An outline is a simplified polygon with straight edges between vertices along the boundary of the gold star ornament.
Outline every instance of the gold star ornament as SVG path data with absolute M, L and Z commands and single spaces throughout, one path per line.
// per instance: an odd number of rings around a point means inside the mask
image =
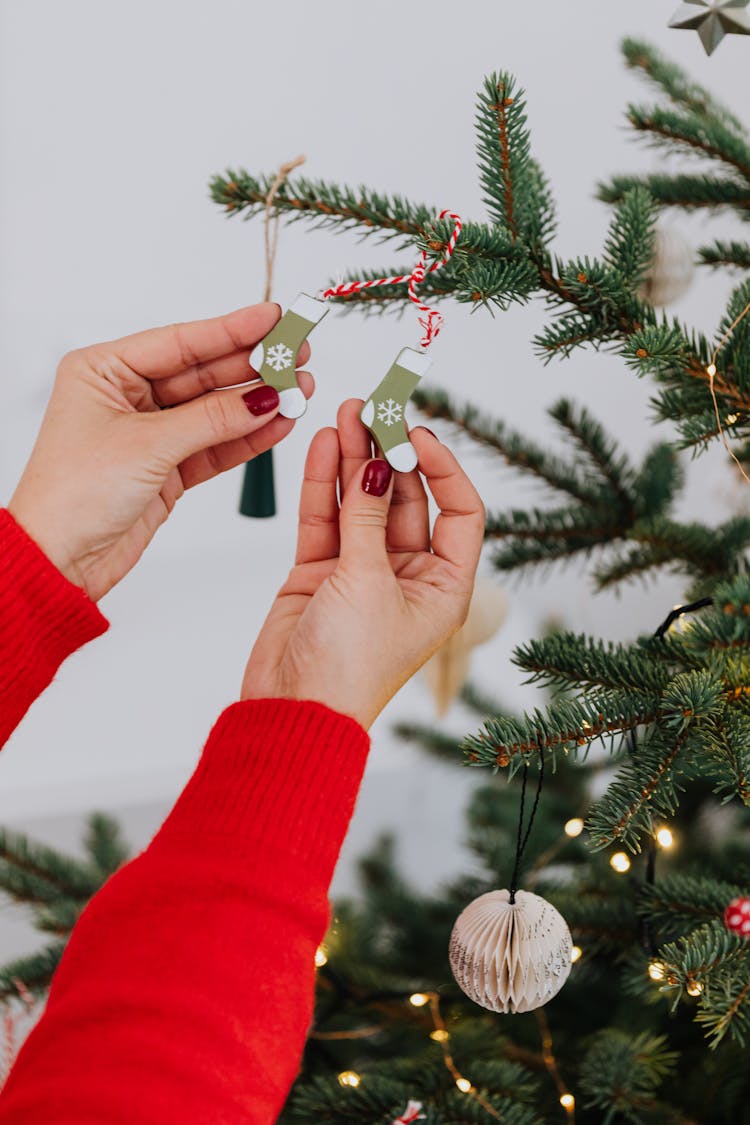
M 745 10 L 750 0 L 686 0 L 669 23 L 670 28 L 697 30 L 706 53 L 710 56 L 720 43 L 726 34 L 750 34 L 750 14 Z

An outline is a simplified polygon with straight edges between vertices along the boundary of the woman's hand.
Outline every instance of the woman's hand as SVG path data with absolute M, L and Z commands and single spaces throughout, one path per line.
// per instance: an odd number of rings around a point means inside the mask
M 64 575 L 97 601 L 130 571 L 185 490 L 272 447 L 288 434 L 295 423 L 278 415 L 278 392 L 262 383 L 222 390 L 258 377 L 248 366 L 249 353 L 280 319 L 279 306 L 268 303 L 238 310 L 223 317 L 159 328 L 71 352 L 63 358 L 39 434 L 26 469 L 8 507 L 14 517 Z M 313 393 L 313 378 L 303 371 L 298 378 L 307 398 Z M 307 343 L 297 359 L 302 363 L 310 356 Z
M 324 429 L 315 436 L 308 455 L 301 497 L 296 564 L 279 593 L 249 658 L 241 699 L 269 697 L 315 700 L 356 719 L 366 730 L 396 691 L 465 620 L 483 540 L 485 516 L 482 500 L 452 454 L 428 429 L 416 428 L 410 435 L 419 457 L 419 470 L 393 478 L 386 461 L 371 461 L 370 440 L 358 417 L 362 401 L 348 400 L 339 411 L 338 430 Z M 427 499 L 420 470 L 440 511 L 431 534 Z M 337 481 L 344 499 L 338 507 Z

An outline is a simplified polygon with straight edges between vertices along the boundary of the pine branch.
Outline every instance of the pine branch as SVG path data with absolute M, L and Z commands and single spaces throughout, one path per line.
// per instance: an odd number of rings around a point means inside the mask
M 542 640 L 532 641 L 517 648 L 513 655 L 513 663 L 531 674 L 526 682 L 561 687 L 574 686 L 584 691 L 594 688 L 632 688 L 638 692 L 651 688 L 657 691 L 664 690 L 671 677 L 670 671 L 644 651 L 565 632 L 553 634 Z
M 358 189 L 333 185 L 326 182 L 299 177 L 293 181 L 288 180 L 278 187 L 274 197 L 274 209 L 288 218 L 309 218 L 318 226 L 345 229 L 362 226 L 365 233 L 376 233 L 385 238 L 394 238 L 406 245 L 426 229 L 437 212 L 423 205 L 415 205 L 400 196 L 374 192 L 363 186 Z M 249 217 L 264 211 L 267 197 L 275 178 L 272 174 L 256 177 L 242 169 L 228 169 L 225 175 L 216 175 L 210 182 L 210 197 L 232 215 L 244 212 Z
M 709 1033 L 712 1047 L 716 1047 L 728 1033 L 742 1046 L 750 1033 L 750 952 L 747 941 L 726 929 L 720 919 L 702 925 L 686 937 L 660 948 L 660 957 L 665 966 L 667 975 L 664 991 L 673 993 L 677 1003 L 690 983 L 699 982 L 703 987 L 699 1002 L 697 1020 Z
M 83 897 L 79 895 L 69 898 L 57 883 L 16 866 L 4 860 L 0 860 L 0 891 L 13 901 L 35 906 L 42 906 L 60 901 L 80 902 Z
M 712 529 L 696 523 L 680 524 L 662 517 L 657 519 L 636 521 L 627 533 L 629 539 L 635 542 L 635 546 L 619 555 L 614 561 L 601 566 L 594 572 L 598 589 L 603 589 L 652 570 L 667 566 L 690 577 L 699 579 L 703 584 L 703 592 L 707 594 L 715 583 L 736 570 L 739 560 L 750 545 L 750 518 L 738 517 Z
M 750 244 L 733 241 L 728 242 L 721 240 L 717 240 L 710 246 L 700 248 L 698 254 L 701 262 L 714 268 L 725 267 L 730 267 L 742 270 L 750 270 Z
M 634 293 L 642 281 L 651 264 L 653 257 L 656 211 L 651 194 L 644 188 L 638 187 L 627 193 L 615 210 L 604 250 L 604 261 Z
M 687 730 L 669 736 L 665 731 L 652 732 L 649 740 L 641 743 L 635 756 L 623 766 L 605 794 L 593 808 L 587 821 L 587 827 L 595 847 L 603 848 L 617 841 L 633 851 L 640 851 L 640 837 L 651 833 L 652 811 L 666 817 L 673 814 L 678 804 L 678 788 L 675 776 L 679 775 L 680 757 L 684 751 L 688 738 Z
M 645 1032 L 634 1035 L 615 1029 L 607 1029 L 596 1034 L 581 1063 L 580 1072 L 581 1089 L 586 1098 L 585 1105 L 607 1111 L 606 1120 L 612 1120 L 615 1113 L 635 1125 L 642 1125 L 644 1112 L 654 1108 L 653 1095 L 659 1087 L 674 1071 L 679 1057 L 678 1053 L 666 1049 L 667 1037 L 651 1035 Z M 661 1115 L 658 1120 L 665 1122 L 671 1118 Z
M 32 841 L 26 836 L 0 828 L 0 859 L 2 866 L 0 877 L 0 887 L 14 893 L 11 887 L 18 887 L 18 880 L 25 875 L 38 882 L 38 889 L 41 894 L 43 882 L 59 894 L 87 899 L 98 888 L 99 882 L 85 864 Z
M 637 188 L 645 188 L 660 207 L 679 207 L 686 211 L 705 209 L 717 210 L 724 207 L 730 207 L 746 222 L 750 208 L 750 190 L 746 184 L 737 182 L 736 178 L 722 178 L 714 175 L 677 173 L 673 175 L 662 173 L 653 173 L 639 176 L 627 175 L 614 176 L 609 181 L 599 184 L 597 194 L 599 199 L 608 204 L 619 204 L 629 192 Z
M 634 516 L 634 500 L 633 496 L 634 474 L 627 457 L 620 452 L 615 442 L 605 433 L 603 428 L 584 407 L 575 408 L 569 400 L 563 399 L 552 407 L 549 413 L 562 429 L 569 434 L 579 449 L 588 457 L 603 480 L 609 487 L 610 497 L 614 498 L 625 522 L 629 522 Z
M 719 721 L 709 728 L 709 748 L 712 775 L 715 780 L 715 793 L 723 796 L 725 803 L 737 795 L 745 806 L 750 806 L 750 715 L 733 707 L 726 707 Z M 741 673 L 742 684 L 748 683 L 747 667 L 743 665 Z
M 746 182 L 750 181 L 750 147 L 745 139 L 716 119 L 708 119 L 658 106 L 649 108 L 631 105 L 627 109 L 628 120 L 633 128 L 642 135 L 645 141 L 662 149 L 674 148 L 677 152 L 698 155 L 731 167 Z
M 10 1000 L 18 997 L 17 981 L 21 983 L 32 995 L 41 996 L 47 992 L 64 950 L 64 943 L 58 942 L 50 945 L 37 954 L 15 960 L 0 970 L 0 1000 Z
M 675 105 L 695 115 L 732 128 L 743 136 L 746 132 L 745 127 L 727 107 L 715 100 L 711 94 L 693 80 L 679 67 L 645 41 L 626 37 L 621 46 L 627 65 L 632 69 L 638 69 L 658 89 L 666 94 Z
M 97 872 L 104 879 L 119 869 L 129 858 L 129 848 L 122 836 L 120 824 L 113 818 L 103 813 L 91 813 L 87 820 L 87 826 L 83 841 L 86 849 Z
M 604 501 L 600 488 L 586 481 L 578 468 L 551 455 L 547 451 L 506 426 L 503 422 L 489 417 L 471 404 L 458 404 L 443 390 L 419 386 L 413 394 L 412 401 L 427 418 L 442 419 L 449 422 L 457 429 L 465 433 L 474 441 L 501 455 L 507 464 L 533 474 L 553 489 L 569 495 L 588 505 L 599 507 Z
M 513 243 L 521 241 L 540 252 L 554 232 L 554 207 L 550 189 L 540 168 L 531 158 L 524 92 L 517 88 L 514 77 L 506 73 L 488 75 L 478 98 L 476 121 L 478 163 L 485 202 L 493 222 L 507 233 Z
M 736 884 L 725 883 L 712 878 L 694 875 L 675 874 L 662 877 L 655 884 L 643 886 L 638 906 L 639 914 L 661 928 L 672 930 L 681 927 L 695 928 L 696 924 L 721 919 L 726 905 L 735 897 L 744 893 L 744 889 Z
M 515 81 L 507 74 L 489 76 L 485 81 L 483 95 L 480 95 L 477 123 L 479 142 L 480 177 L 485 193 L 485 202 L 495 223 L 503 225 L 514 243 L 520 236 L 514 206 L 516 194 L 521 194 L 519 180 L 523 180 L 529 157 L 529 134 L 526 124 L 524 101 L 515 96 Z
M 536 710 L 518 718 L 507 716 L 498 716 L 488 719 L 479 735 L 468 735 L 462 744 L 470 764 L 503 768 L 512 763 L 513 771 L 545 750 L 554 755 L 559 750 L 566 752 L 588 746 L 594 741 L 605 736 L 615 736 L 640 726 L 653 724 L 659 716 L 659 698 L 655 693 L 642 695 L 632 691 L 623 691 L 587 696 L 578 701 L 565 699 L 553 702 L 544 712 Z

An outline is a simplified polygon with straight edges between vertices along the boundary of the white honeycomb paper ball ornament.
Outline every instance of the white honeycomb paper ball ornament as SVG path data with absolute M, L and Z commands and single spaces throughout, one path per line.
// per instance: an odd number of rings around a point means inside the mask
M 677 300 L 686 293 L 692 282 L 694 271 L 694 261 L 692 249 L 679 232 L 671 227 L 661 227 L 656 230 L 654 240 L 654 249 L 652 261 L 637 294 L 644 300 L 655 306 L 661 307 L 666 306 Z
M 567 924 L 558 911 L 541 897 L 526 891 L 516 891 L 515 903 L 511 903 L 508 889 L 484 894 L 468 905 L 457 919 L 450 939 L 449 956 L 452 971 L 459 986 L 475 1003 L 493 1011 L 505 1013 L 527 1012 L 544 1005 L 558 993 L 570 974 L 572 941 Z

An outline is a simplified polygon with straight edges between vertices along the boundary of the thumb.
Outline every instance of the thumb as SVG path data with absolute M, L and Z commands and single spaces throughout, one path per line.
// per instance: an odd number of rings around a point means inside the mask
M 366 463 L 352 478 L 343 498 L 340 515 L 340 557 L 342 564 L 358 568 L 380 566 L 387 562 L 386 535 L 389 510 L 392 494 L 392 468 L 384 459 L 375 459 Z
M 265 384 L 261 384 L 244 393 L 240 390 L 213 391 L 191 401 L 161 412 L 155 419 L 161 433 L 161 440 L 169 449 L 176 465 L 191 455 L 225 442 L 244 437 L 262 428 L 278 413 L 279 395 L 274 388 Z

